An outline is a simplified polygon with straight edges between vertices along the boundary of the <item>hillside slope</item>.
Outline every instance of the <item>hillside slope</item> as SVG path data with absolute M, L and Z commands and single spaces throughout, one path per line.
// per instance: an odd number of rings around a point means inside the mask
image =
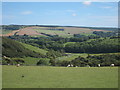
M 21 43 L 24 47 L 32 51 L 34 51 L 44 55 L 46 55 L 47 51 L 43 49 L 41 49 L 37 47 L 27 44 L 23 43 Z
M 2 52 L 3 56 L 14 57 L 22 57 L 26 56 L 33 57 L 43 57 L 45 56 L 41 54 L 30 50 L 24 47 L 23 45 L 16 41 L 9 39 L 5 37 L 3 37 L 2 40 Z
M 32 36 L 37 36 L 35 35 L 40 36 L 47 36 L 43 34 L 47 34 L 52 35 L 67 36 L 70 36 L 74 34 L 92 34 L 93 31 L 102 31 L 106 32 L 110 31 L 105 29 L 104 31 L 104 28 L 97 28 L 83 27 L 66 27 L 68 26 L 63 27 L 59 26 L 60 27 L 52 27 L 48 26 L 50 27 L 40 26 L 29 26 L 27 27 L 21 28 L 17 30 L 12 31 L 11 33 L 3 34 L 3 36 L 7 36 L 18 35 L 22 35 L 26 34 Z

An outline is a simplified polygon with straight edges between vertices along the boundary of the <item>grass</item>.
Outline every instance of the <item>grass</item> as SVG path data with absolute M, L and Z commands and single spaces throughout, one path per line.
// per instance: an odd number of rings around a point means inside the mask
M 2 65 L 0 65 L 0 89 L 2 90 Z
M 59 35 L 61 37 L 68 37 L 69 38 L 74 36 L 72 34 L 68 34 L 68 32 L 67 31 L 63 31 L 53 30 L 47 30 L 37 29 L 33 29 L 36 31 L 40 33 L 44 33 L 52 35 Z
M 66 60 L 64 61 L 69 61 L 73 60 L 79 56 L 80 55 L 71 54 L 71 55 L 59 57 L 55 59 L 58 60 L 63 61 Z
M 2 70 L 4 71 L 2 72 L 3 78 L 3 82 L 2 84 L 3 88 L 117 88 L 118 86 L 118 67 L 99 67 L 101 68 L 95 67 L 89 67 L 91 68 L 85 67 L 54 67 L 36 66 L 23 66 L 19 67 L 13 66 L 3 66 Z M 20 77 L 23 75 L 24 75 L 24 78 Z
M 7 34 L 12 32 L 14 30 L 2 30 L 2 34 Z
M 30 50 L 37 52 L 41 54 L 46 55 L 47 51 L 43 49 L 41 49 L 37 47 L 27 44 L 23 43 L 21 43 L 24 47 Z
M 48 34 L 54 35 L 58 34 L 59 35 L 64 35 L 69 34 L 67 32 L 63 31 L 51 30 L 44 30 L 38 29 L 40 30 L 36 30 L 36 31 Z
M 56 58 L 56 60 L 59 60 L 64 61 L 62 60 L 69 61 L 74 60 L 76 58 L 80 56 L 86 58 L 88 55 L 87 53 L 65 53 L 70 55 L 66 56 L 64 56 Z M 89 55 L 93 55 L 97 56 L 97 55 L 110 54 L 120 54 L 120 53 L 101 53 L 99 54 L 89 54 Z
M 64 43 L 64 46 L 68 44 L 75 44 L 77 42 L 66 42 L 68 43 Z
M 40 60 L 40 58 L 35 58 L 29 57 L 25 57 L 23 58 L 25 62 L 25 65 L 33 65 L 33 66 L 37 64 L 38 60 Z
M 65 53 L 70 55 L 66 56 L 64 56 L 56 58 L 56 60 L 58 60 L 65 61 L 63 60 L 68 61 L 69 61 L 73 60 L 79 56 L 86 58 L 88 55 L 87 53 Z
M 82 33 L 79 35 L 83 35 L 87 36 L 92 35 L 97 36 L 94 34 L 91 33 L 93 32 L 89 33 Z
M 24 59 L 26 65 L 36 65 L 39 59 L 40 61 L 40 58 L 37 58 L 27 57 L 22 58 Z
M 89 35 L 93 35 L 92 32 L 94 31 L 89 30 L 91 29 L 81 28 L 72 28 L 68 27 L 70 28 L 57 27 L 57 29 L 59 29 L 63 28 L 64 30 L 65 31 L 53 30 L 48 30 L 51 28 L 41 27 L 37 28 L 39 27 L 35 28 L 31 29 L 33 28 L 30 29 L 37 31 L 39 33 L 44 33 L 52 35 L 59 35 L 61 37 L 67 37 L 68 38 L 73 37 L 73 34 L 80 34 L 88 36 Z M 38 37 L 39 37 L 39 36 L 38 35 Z
M 32 66 L 30 65 L 35 66 L 39 60 L 51 60 L 48 58 L 38 58 L 28 57 L 24 57 L 21 59 L 24 59 L 25 63 L 24 65 L 28 66 Z

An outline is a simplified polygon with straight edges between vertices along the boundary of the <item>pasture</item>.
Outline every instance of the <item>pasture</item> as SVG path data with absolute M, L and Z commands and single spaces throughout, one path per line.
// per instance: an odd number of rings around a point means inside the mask
M 23 43 L 21 43 L 24 47 L 32 51 L 34 51 L 44 55 L 46 55 L 47 51 L 43 49 L 41 49 L 37 47 L 27 44 Z
M 26 34 L 31 36 L 35 36 L 40 37 L 38 36 L 45 37 L 47 36 L 43 34 L 40 33 L 43 33 L 51 35 L 57 35 L 61 37 L 67 37 L 68 38 L 73 37 L 74 34 L 79 34 L 88 36 L 89 35 L 95 35 L 91 33 L 93 33 L 93 31 L 100 31 L 109 32 L 107 30 L 95 29 L 86 28 L 78 27 L 80 28 L 74 27 L 41 27 L 33 26 L 31 27 L 27 27 L 17 30 L 3 30 L 3 36 L 11 36 L 15 34 L 16 33 L 18 35 L 22 35 Z M 54 29 L 64 29 L 64 31 L 56 30 Z
M 84 58 L 85 58 L 89 55 L 86 53 L 65 53 L 69 55 L 68 56 L 64 56 L 58 57 L 55 59 L 58 60 L 65 61 L 63 60 L 68 61 L 69 61 L 73 60 L 78 57 L 80 56 Z M 95 56 L 106 54 L 106 53 L 102 53 L 98 54 L 88 54 L 92 56 L 94 55 Z M 108 54 L 120 54 L 118 53 L 107 53 Z M 74 43 L 73 41 L 72 43 Z M 69 42 L 68 41 L 68 43 L 69 43 Z M 70 43 L 71 43 L 71 42 L 70 41 Z
M 73 60 L 78 57 L 80 56 L 85 58 L 86 57 L 89 55 L 86 53 L 81 54 L 83 53 L 65 53 L 69 55 L 67 56 L 57 57 L 56 60 L 58 60 L 65 61 L 63 60 L 68 61 L 69 61 Z M 91 53 L 91 55 L 92 55 L 92 54 Z
M 2 72 L 3 82 L 2 84 L 3 88 L 117 88 L 118 86 L 118 67 L 89 67 L 56 67 L 38 66 L 22 66 L 18 67 L 14 66 L 3 66 L 2 68 Z M 23 76 L 25 77 L 22 77 Z

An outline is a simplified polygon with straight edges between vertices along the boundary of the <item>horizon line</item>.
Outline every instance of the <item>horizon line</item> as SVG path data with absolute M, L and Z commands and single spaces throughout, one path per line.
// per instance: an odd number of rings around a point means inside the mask
M 36 25 L 43 26 L 57 26 L 61 27 L 59 26 L 66 27 L 95 27 L 98 28 L 96 27 L 105 28 L 119 28 L 119 26 L 91 26 L 79 25 L 59 25 L 55 24 L 57 25 L 47 24 L 1 24 L 4 25 L 31 25 L 38 26 Z

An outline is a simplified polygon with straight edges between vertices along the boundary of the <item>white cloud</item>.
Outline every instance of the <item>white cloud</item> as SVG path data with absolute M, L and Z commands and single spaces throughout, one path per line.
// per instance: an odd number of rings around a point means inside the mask
M 32 11 L 25 11 L 20 14 L 24 15 L 27 15 L 32 14 Z
M 86 5 L 91 5 L 91 1 L 84 1 L 83 4 Z
M 75 13 L 73 13 L 72 16 L 77 16 L 77 14 Z

